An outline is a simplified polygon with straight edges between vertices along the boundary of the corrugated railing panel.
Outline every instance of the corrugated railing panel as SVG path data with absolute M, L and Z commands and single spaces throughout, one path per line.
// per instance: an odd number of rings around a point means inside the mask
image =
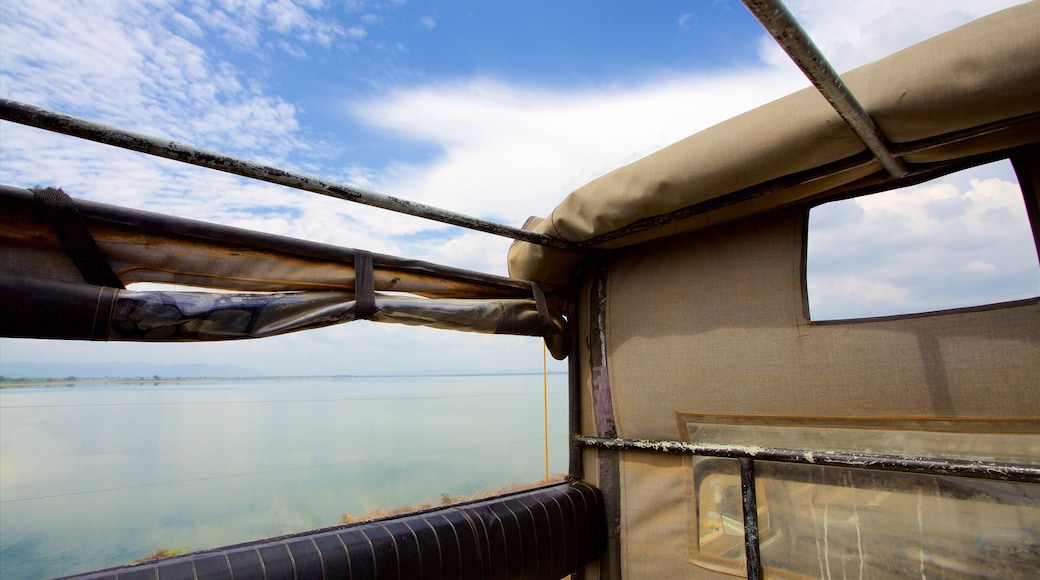
M 600 558 L 604 552 L 606 539 L 602 496 L 597 488 L 581 483 L 553 485 L 499 497 L 345 527 L 337 527 L 95 572 L 77 578 L 120 580 L 177 580 L 265 578 L 347 578 L 352 579 L 381 578 L 472 579 L 510 578 L 559 579 Z

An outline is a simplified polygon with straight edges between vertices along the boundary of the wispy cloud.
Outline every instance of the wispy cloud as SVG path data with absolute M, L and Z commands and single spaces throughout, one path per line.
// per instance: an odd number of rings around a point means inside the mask
M 143 132 L 238 152 L 264 152 L 265 156 L 283 156 L 301 144 L 296 134 L 298 124 L 294 105 L 262 91 L 242 79 L 229 60 L 217 57 L 199 38 L 202 23 L 162 2 L 123 3 L 19 2 L 3 2 L 0 29 L 3 39 L 0 76 L 4 96 L 50 107 Z M 248 19 L 248 11 L 234 23 L 237 30 L 248 32 L 258 26 L 258 21 Z M 222 12 L 214 5 L 212 14 Z
M 788 0 L 786 4 L 834 66 L 841 72 L 869 63 L 901 49 L 966 23 L 981 16 L 1022 2 L 1024 0 L 915 0 L 911 2 L 895 0 L 871 0 L 860 2 L 833 2 L 814 0 Z M 777 66 L 791 66 L 787 57 L 772 39 L 763 37 L 760 46 L 760 55 L 764 61 Z
M 325 11 L 336 4 L 318 0 L 300 1 L 284 0 L 217 0 L 212 2 L 202 1 L 192 2 L 189 9 L 195 19 L 222 34 L 227 38 L 246 47 L 254 48 L 260 45 L 265 32 L 273 32 L 307 43 L 314 43 L 327 48 L 338 38 L 344 37 L 345 32 L 343 26 Z
M 755 75 L 737 74 L 669 79 L 646 85 L 621 88 L 611 87 L 563 92 L 511 85 L 496 80 L 478 79 L 398 90 L 380 98 L 351 105 L 357 119 L 406 140 L 433 144 L 443 153 L 430 163 L 396 166 L 393 176 L 386 176 L 379 185 L 393 191 L 408 191 L 408 195 L 426 203 L 492 217 L 520 226 L 529 215 L 544 215 L 569 191 L 616 167 L 625 164 L 725 118 L 788 92 L 802 82 L 795 76 L 760 70 Z

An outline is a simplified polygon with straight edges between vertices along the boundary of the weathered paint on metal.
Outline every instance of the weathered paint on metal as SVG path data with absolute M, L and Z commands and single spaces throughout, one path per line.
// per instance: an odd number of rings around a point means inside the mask
M 593 410 L 597 434 L 601 437 L 616 437 L 617 433 L 612 403 L 610 379 L 607 360 L 606 311 L 607 304 L 606 289 L 608 272 L 606 267 L 602 267 L 595 273 L 593 282 L 590 308 L 589 347 Z
M 663 453 L 674 453 L 733 458 L 745 457 L 760 460 L 819 465 L 921 473 L 936 475 L 971 477 L 1009 481 L 1040 483 L 1040 465 L 993 461 L 975 458 L 956 458 L 866 453 L 832 450 L 775 448 L 757 446 L 704 444 L 675 441 L 646 440 L 579 436 L 577 440 L 581 446 L 622 451 L 641 451 Z
M 891 151 L 887 139 L 881 130 L 865 110 L 809 36 L 780 0 L 743 0 L 745 5 L 773 37 L 848 125 L 855 132 L 891 176 L 900 177 L 907 175 L 909 171 L 905 163 Z
M 378 193 L 238 158 L 176 142 L 128 131 L 55 112 L 7 99 L 0 99 L 0 119 L 147 154 L 332 197 L 495 235 L 561 249 L 573 249 L 571 244 L 553 237 Z
M 606 320 L 608 267 L 600 263 L 592 272 L 588 326 L 588 361 L 592 392 L 592 411 L 597 433 L 606 437 L 616 437 L 617 433 L 611 396 L 606 339 Z M 620 460 L 619 453 L 611 450 L 601 450 L 597 455 L 598 485 L 603 493 L 607 528 L 607 554 L 601 564 L 601 579 L 613 580 L 621 577 L 621 521 Z
M 746 558 L 746 567 L 749 580 L 759 580 L 763 575 L 760 553 L 760 544 L 754 460 L 748 457 L 739 458 L 745 540 Z

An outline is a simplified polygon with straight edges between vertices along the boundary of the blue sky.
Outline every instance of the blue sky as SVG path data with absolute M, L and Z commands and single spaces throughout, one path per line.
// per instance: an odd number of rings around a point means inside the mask
M 88 1 L 4 0 L 0 5 L 0 92 L 4 97 L 466 213 L 520 226 L 529 215 L 545 215 L 570 191 L 605 172 L 745 110 L 808 84 L 738 1 L 599 2 L 444 2 L 336 0 L 180 0 Z M 501 274 L 509 241 L 137 155 L 3 123 L 0 127 L 0 182 L 15 186 L 58 185 L 78 197 Z M 221 345 L 149 345 L 0 339 L 0 374 L 6 361 L 110 361 L 143 360 L 237 364 L 271 374 L 433 372 L 541 369 L 541 348 L 538 340 L 480 336 L 361 323 L 285 337 Z M 839 70 L 847 70 L 1015 2 L 987 0 L 853 1 L 799 0 L 789 5 Z M 906 289 L 893 282 L 865 282 L 840 267 L 849 260 L 831 256 L 820 276 L 828 285 L 819 295 L 834 304 L 858 296 L 915 307 Z M 1009 203 L 998 182 L 982 193 L 969 184 L 956 191 L 933 191 L 930 195 L 970 200 L 976 211 L 956 214 L 968 220 Z M 877 205 L 852 210 L 860 230 L 868 233 L 888 220 Z M 978 257 L 962 269 L 977 272 L 1016 270 Z M 1034 274 L 1008 273 L 1028 292 L 1037 293 Z M 998 254 L 1022 240 L 1002 240 L 986 243 Z M 991 278 L 990 285 L 1008 286 L 1010 278 Z

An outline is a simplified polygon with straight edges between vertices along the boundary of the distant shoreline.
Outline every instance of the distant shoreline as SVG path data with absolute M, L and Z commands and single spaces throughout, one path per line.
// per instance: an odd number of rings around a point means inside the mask
M 144 377 L 130 378 L 126 377 L 116 378 L 83 377 L 71 379 L 43 378 L 31 378 L 5 379 L 0 382 L 0 388 L 27 387 L 46 387 L 73 386 L 79 384 L 153 384 L 211 381 L 219 381 L 264 380 L 259 377 L 243 377 L 239 378 L 215 377 L 200 377 L 150 378 Z
M 542 371 L 517 371 L 513 372 L 438 373 L 361 375 L 313 375 L 277 376 L 208 377 L 78 377 L 56 378 L 5 378 L 0 381 L 0 388 L 51 387 L 74 386 L 80 384 L 121 384 L 125 385 L 146 384 L 169 384 L 203 382 L 284 381 L 293 380 L 338 379 L 411 378 L 444 377 L 507 376 L 526 375 L 541 375 Z M 551 371 L 548 375 L 561 375 L 567 373 L 562 371 Z

